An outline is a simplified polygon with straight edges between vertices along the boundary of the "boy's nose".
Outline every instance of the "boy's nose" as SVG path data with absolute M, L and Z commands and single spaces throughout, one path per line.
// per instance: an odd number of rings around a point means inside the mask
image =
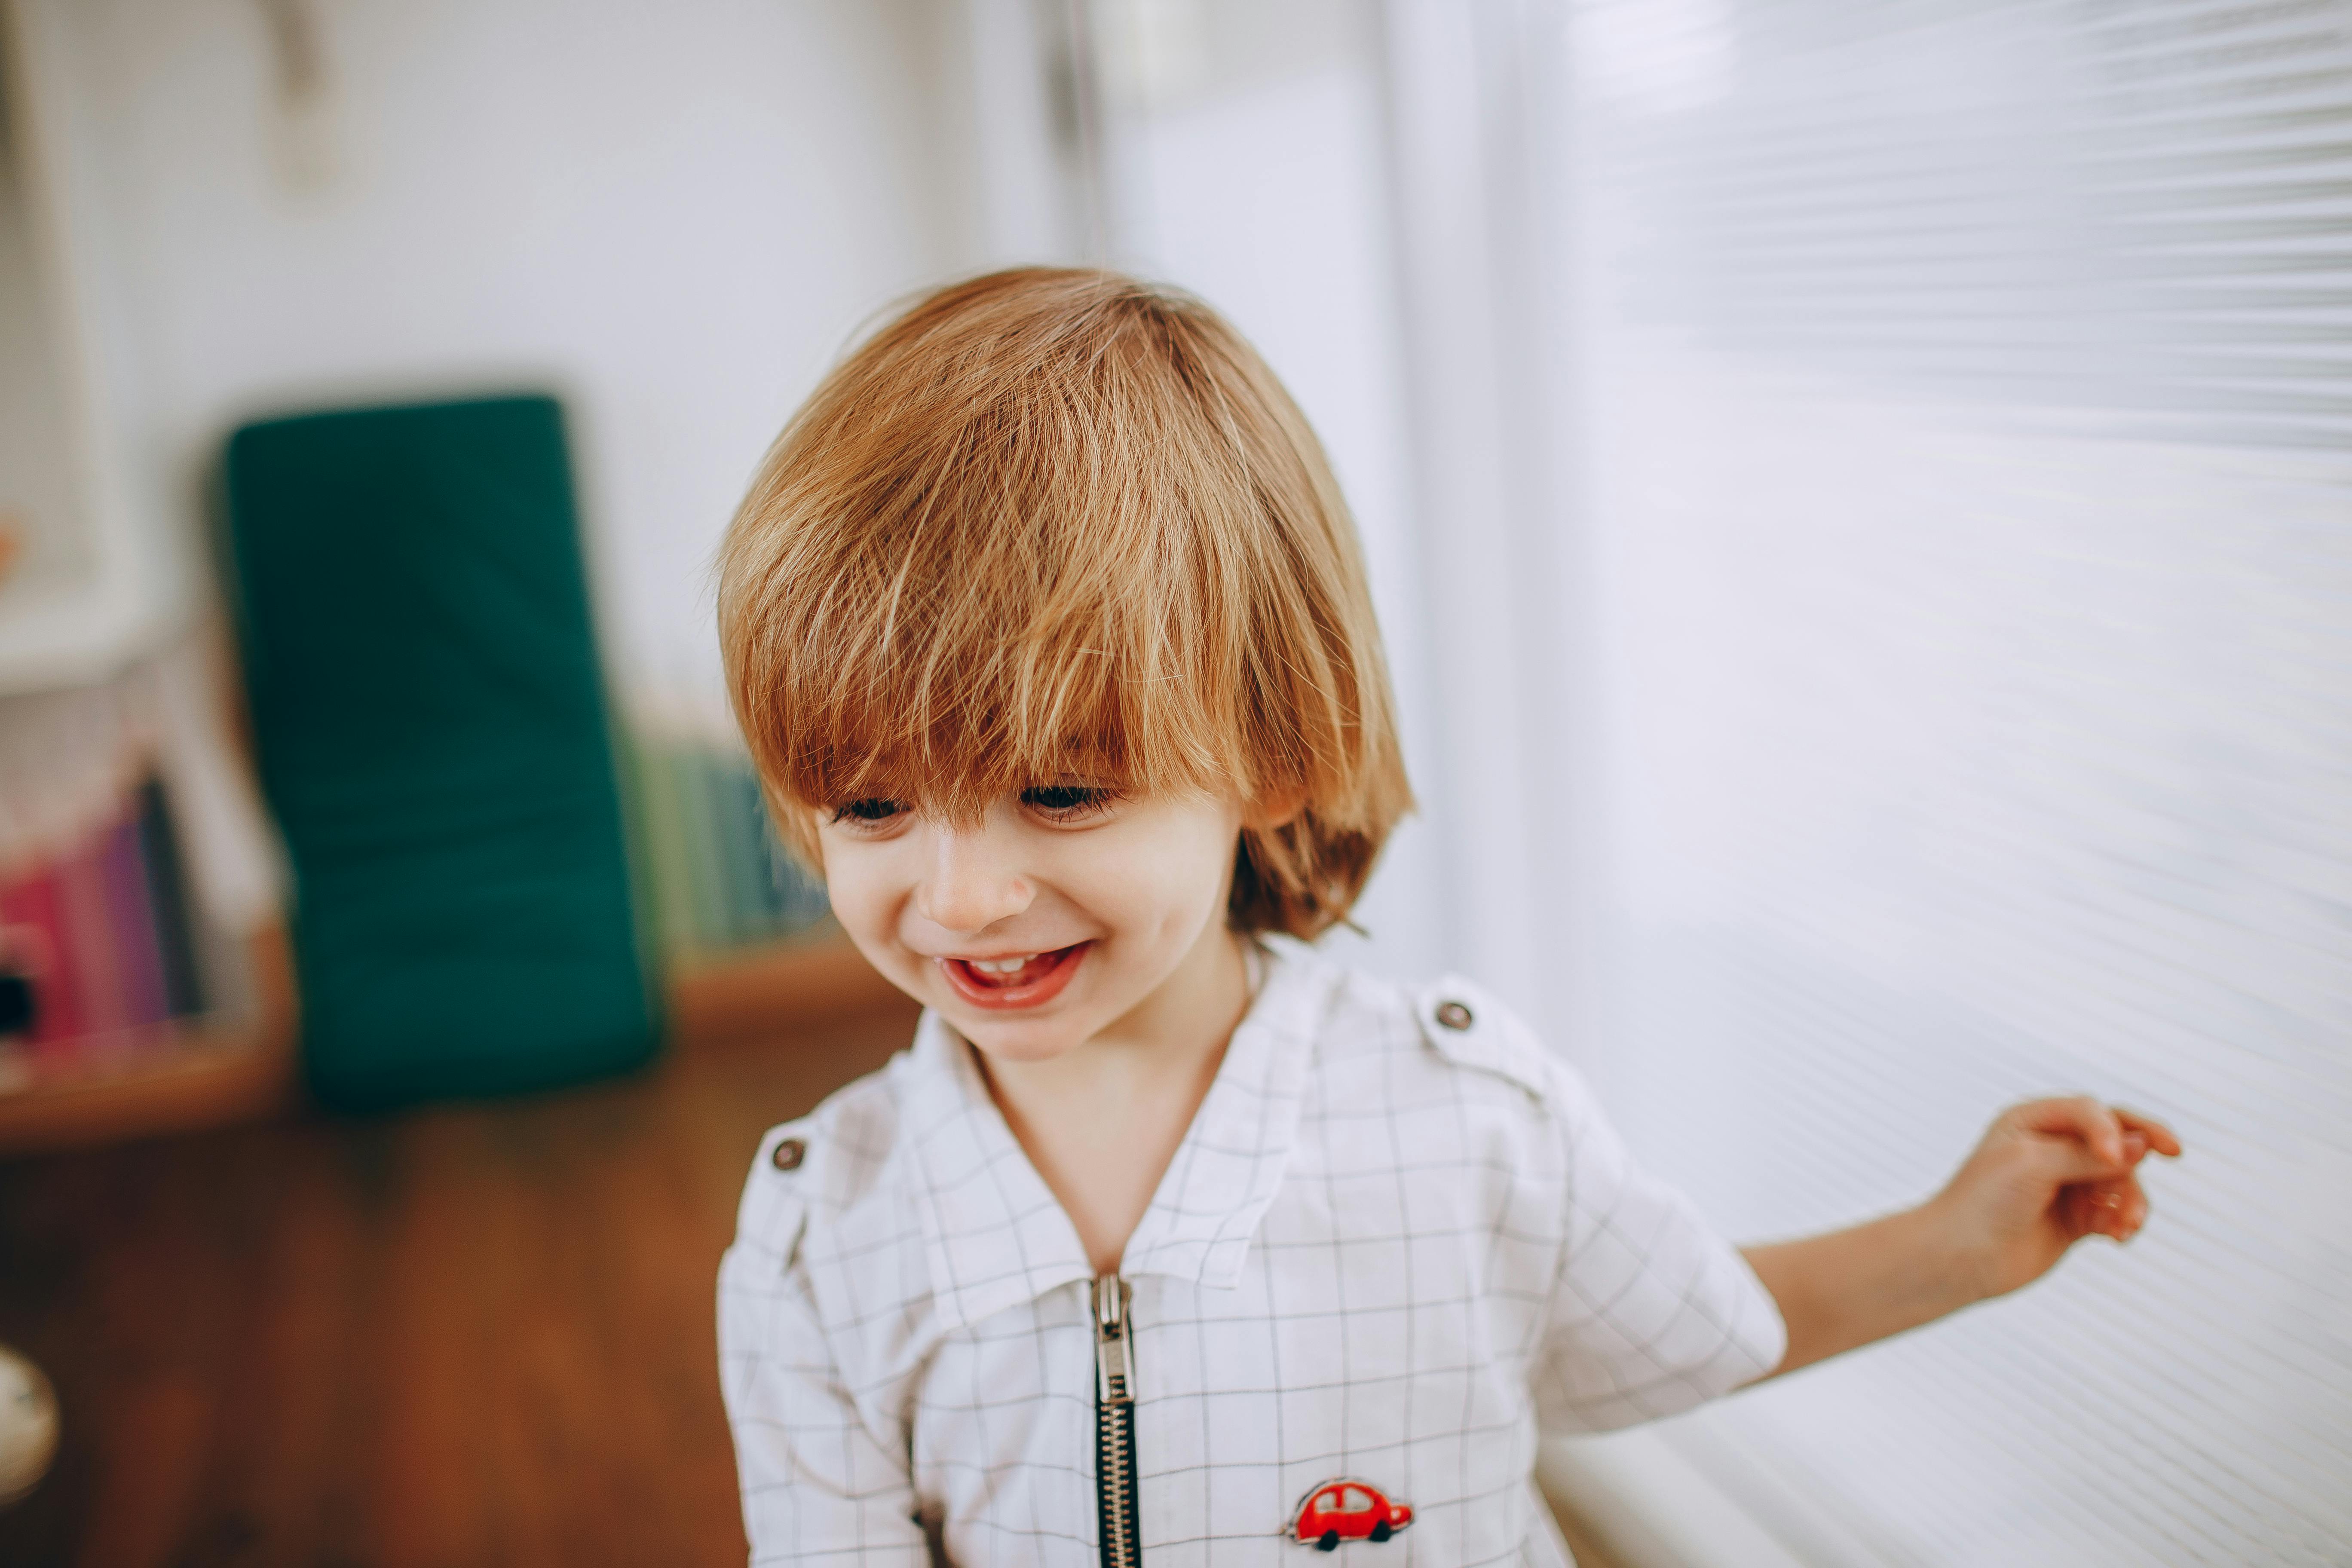
M 959 830 L 944 826 L 935 829 L 935 844 L 928 873 L 915 890 L 915 909 L 926 921 L 947 931 L 971 934 L 1024 911 L 1036 896 L 1034 885 L 991 843 L 993 837 L 986 829 Z

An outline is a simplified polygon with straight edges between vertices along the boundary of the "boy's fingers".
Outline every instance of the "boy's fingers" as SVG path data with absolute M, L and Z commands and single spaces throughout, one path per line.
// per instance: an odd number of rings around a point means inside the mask
M 2079 1233 L 2094 1230 L 2120 1241 L 2128 1240 L 2144 1224 L 2149 1209 L 2147 1198 L 2135 1177 L 2126 1176 L 2077 1184 L 2068 1189 L 2070 1225 Z
M 2096 1231 L 2099 1226 L 2099 1215 L 2091 1194 L 2081 1188 L 2066 1188 L 2061 1192 L 2057 1212 L 2063 1230 L 2070 1243 Z
M 2030 1102 L 2015 1108 L 2011 1114 L 2027 1131 L 2078 1139 L 2112 1166 L 2124 1163 L 2123 1125 L 2114 1111 L 2098 1100 L 2084 1095 Z
M 2066 1188 L 2066 1206 L 2063 1212 L 2067 1229 L 2074 1239 L 2095 1233 L 2120 1240 L 2122 1229 L 2121 1210 L 2114 1194 L 2102 1194 L 2086 1185 Z
M 2036 1176 L 2053 1185 L 2074 1185 L 2116 1177 L 2119 1171 L 2128 1167 L 2120 1154 L 2120 1143 L 2116 1157 L 2105 1156 L 2078 1137 L 2057 1134 L 2041 1134 L 2026 1141 Z
M 2077 1096 L 2030 1102 L 2012 1108 L 2009 1116 L 2018 1126 L 2032 1132 L 2076 1137 L 2116 1164 L 2134 1163 L 2151 1152 L 2178 1158 L 2183 1147 L 2170 1128 L 2159 1120 L 2126 1108 L 2110 1107 L 2089 1096 Z
M 2096 1195 L 2083 1187 L 2066 1189 L 2063 1213 L 2064 1227 L 2072 1240 L 2094 1234 L 2109 1234 L 2112 1223 L 2108 1211 L 2101 1207 Z
M 2169 1157 L 2179 1157 L 2183 1147 L 2177 1137 L 2166 1124 L 2156 1119 L 2126 1108 L 2114 1108 L 2114 1114 L 2126 1128 L 2144 1137 L 2149 1149 Z

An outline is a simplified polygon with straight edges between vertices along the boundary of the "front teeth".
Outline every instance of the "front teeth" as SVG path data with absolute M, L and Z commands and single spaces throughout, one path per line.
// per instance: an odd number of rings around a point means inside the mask
M 966 960 L 970 967 L 982 973 L 993 974 L 1011 974 L 1018 972 L 1035 959 L 1036 953 L 997 960 Z

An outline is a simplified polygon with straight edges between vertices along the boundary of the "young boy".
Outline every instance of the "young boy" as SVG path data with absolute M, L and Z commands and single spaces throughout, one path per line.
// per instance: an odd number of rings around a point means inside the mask
M 734 702 L 784 832 L 824 875 L 835 914 L 865 956 L 927 1008 L 911 1049 L 763 1142 L 720 1278 L 720 1356 L 755 1563 L 1278 1563 L 1304 1546 L 1444 1567 L 1567 1561 L 1531 1479 L 1538 1431 L 1601 1429 L 1663 1415 L 2027 1283 L 2086 1233 L 2128 1239 L 2147 1212 L 2134 1166 L 2179 1146 L 2161 1124 L 2086 1100 L 2049 1100 L 2005 1112 L 1946 1190 L 1922 1207 L 1839 1234 L 1737 1252 L 1633 1163 L 1575 1074 L 1468 981 L 1412 985 L 1339 967 L 1303 944 L 1345 917 L 1410 797 L 1355 535 L 1307 423 L 1253 351 L 1199 302 L 1100 272 L 1025 270 L 979 279 L 929 296 L 848 357 L 789 426 L 754 483 L 723 551 L 719 619 Z

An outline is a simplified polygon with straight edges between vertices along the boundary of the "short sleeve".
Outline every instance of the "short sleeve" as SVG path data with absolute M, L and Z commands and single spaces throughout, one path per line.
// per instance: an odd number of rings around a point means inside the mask
M 805 1144 L 791 1126 L 769 1133 L 747 1183 L 736 1238 L 722 1260 L 719 1279 L 719 1342 L 722 1389 L 734 1440 L 751 1563 L 887 1564 L 920 1568 L 929 1561 L 903 1446 L 874 1433 L 855 1405 L 828 1343 L 799 1244 L 808 1215 L 793 1178 Z
M 1558 1063 L 1549 1098 L 1560 1120 L 1570 1181 L 1567 1244 L 1534 1373 L 1538 1422 L 1547 1432 L 1602 1431 L 1679 1413 L 1762 1376 L 1777 1367 L 1785 1351 L 1785 1328 L 1774 1300 L 1739 1253 L 1709 1227 L 1683 1195 L 1641 1171 L 1577 1074 Z

